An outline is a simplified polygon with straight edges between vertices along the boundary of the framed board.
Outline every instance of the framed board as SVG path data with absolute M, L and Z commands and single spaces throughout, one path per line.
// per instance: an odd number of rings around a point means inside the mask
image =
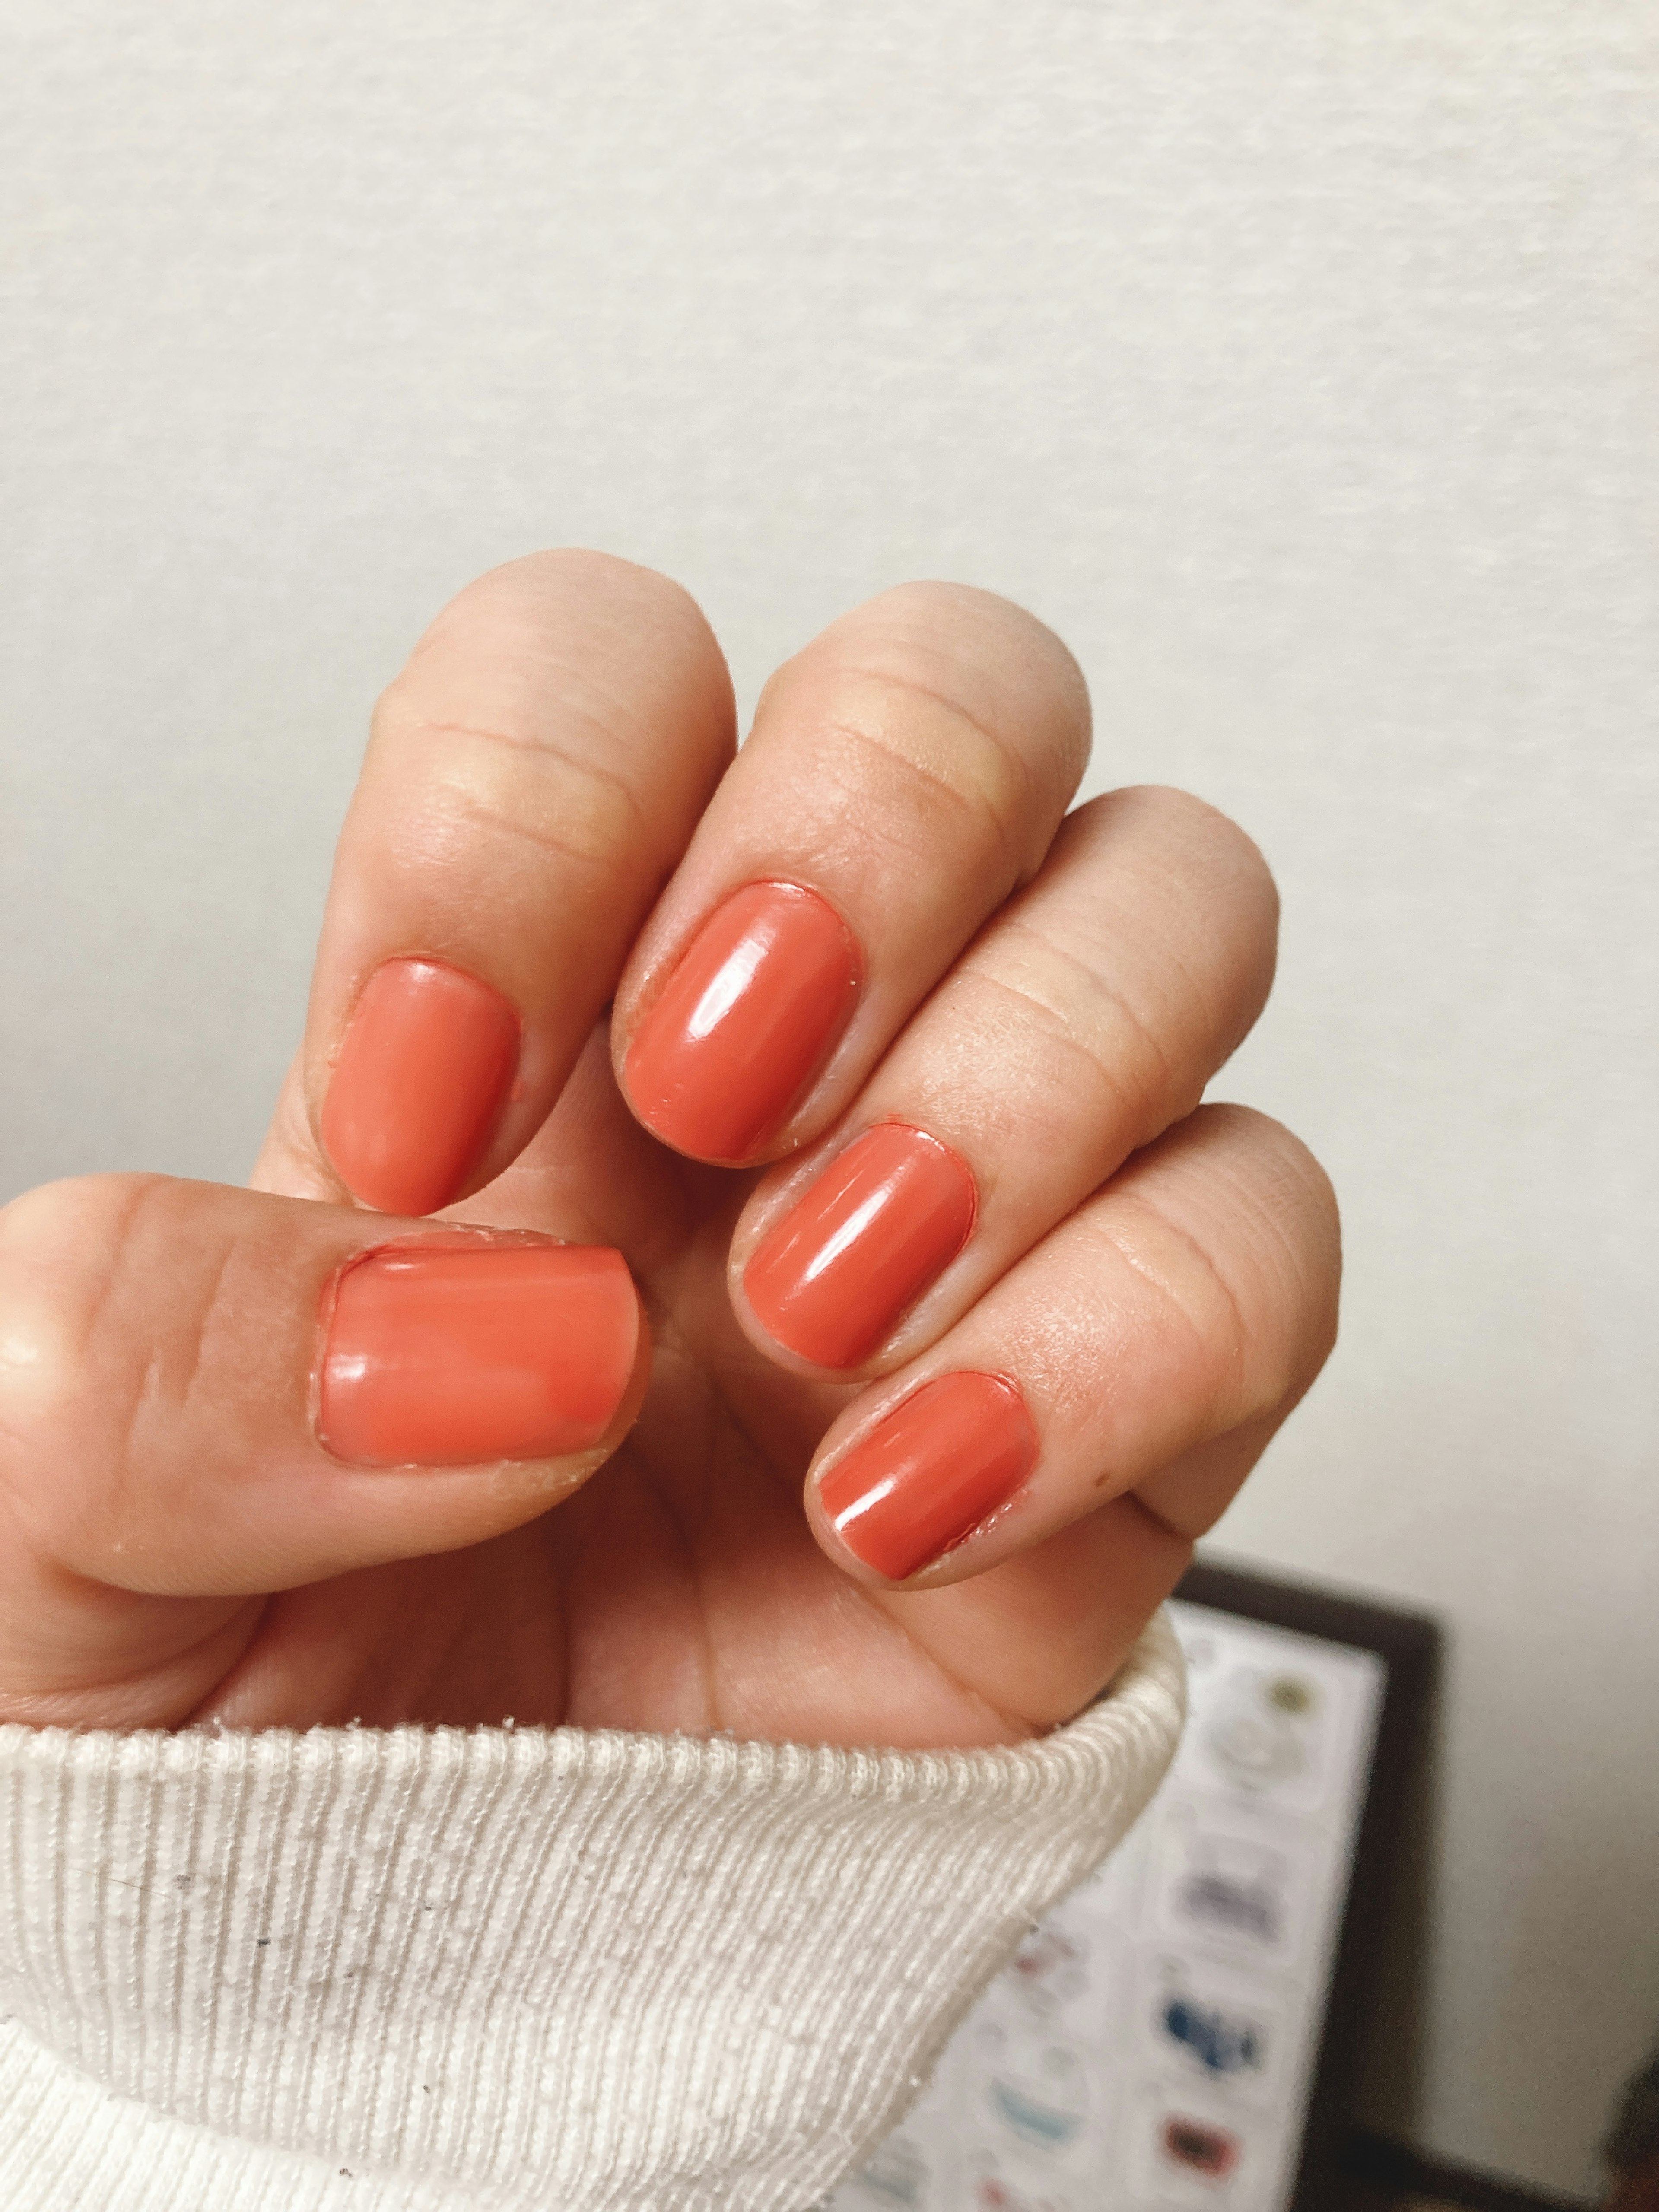
M 881 2149 L 830 2201 L 837 2212 L 1309 2212 L 1322 2201 L 1339 2145 L 1412 1755 L 1423 1731 L 1438 1639 L 1425 1618 L 1207 1564 L 1189 1571 L 1170 1607 L 1188 1659 L 1192 1715 L 1177 1757 L 1154 1802 L 1113 1858 L 1035 1929 L 950 2044 L 921 2101 Z

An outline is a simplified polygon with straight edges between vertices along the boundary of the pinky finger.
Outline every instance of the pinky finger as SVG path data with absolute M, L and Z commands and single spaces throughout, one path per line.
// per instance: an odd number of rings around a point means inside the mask
M 855 1400 L 828 1434 L 807 1481 L 807 1506 L 821 1545 L 864 1583 L 931 1589 L 983 1574 L 1121 1499 L 1110 1522 L 1151 1522 L 1173 1560 L 1218 1516 L 1277 1428 L 1316 1376 L 1335 1339 L 1340 1233 L 1329 1183 L 1306 1149 L 1276 1123 L 1240 1108 L 1202 1108 L 1144 1152 L 1022 1261 L 923 1359 Z

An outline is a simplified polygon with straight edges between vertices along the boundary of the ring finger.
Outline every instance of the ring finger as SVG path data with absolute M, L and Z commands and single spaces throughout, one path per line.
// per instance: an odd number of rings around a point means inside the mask
M 1146 1508 L 1139 1540 L 1175 1557 L 1213 1520 L 1321 1366 L 1334 1340 L 1340 1253 L 1329 1184 L 1306 1150 L 1276 1123 L 1237 1107 L 1202 1109 L 1139 1158 L 1021 1262 L 921 1360 L 854 1401 L 826 1435 L 807 1481 L 808 1508 L 823 1547 L 866 1582 L 950 1583 L 983 1573 L 1133 1492 Z
M 951 1326 L 1006 1270 L 1138 1151 L 1193 1110 L 1210 1078 L 1255 1023 L 1272 979 L 1277 906 L 1272 881 L 1254 845 L 1227 819 L 1179 792 L 1121 790 L 1079 810 L 1065 823 L 1041 874 L 976 940 L 912 1022 L 830 1138 L 811 1158 L 763 1182 L 738 1224 L 730 1256 L 732 1301 L 752 1339 L 789 1364 L 842 1371 L 900 1364 Z

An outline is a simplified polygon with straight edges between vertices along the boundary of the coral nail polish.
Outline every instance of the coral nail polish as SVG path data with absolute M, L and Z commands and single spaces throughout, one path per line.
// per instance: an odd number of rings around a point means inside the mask
M 428 1213 L 454 1199 L 482 1152 L 515 1075 L 520 1044 L 520 1017 L 503 996 L 478 978 L 437 960 L 402 957 L 385 962 L 372 974 L 352 1012 L 319 1118 L 321 1140 L 329 1158 L 355 1195 L 380 1211 L 409 1214 Z
M 1005 1376 L 959 1371 L 923 1384 L 826 1471 L 818 1482 L 820 1499 L 841 1540 L 864 1563 L 890 1580 L 903 1580 L 951 1548 L 1018 1490 L 1036 1466 L 1039 1448 L 1036 1429 L 1018 1388 Z
M 943 1268 L 961 1251 L 972 1231 L 976 1210 L 976 1188 L 969 1167 L 952 1149 L 915 1127 L 890 1122 L 871 1129 L 838 1156 L 763 1240 L 744 1269 L 743 1285 L 754 1314 L 772 1337 L 803 1358 L 831 1368 L 850 1368 L 869 1356 Z
M 703 923 L 639 1028 L 624 1061 L 624 1078 L 630 1103 L 641 1122 L 663 1141 L 693 1158 L 737 1164 L 754 1156 L 780 1128 L 830 1051 L 853 1012 L 864 974 L 860 950 L 842 918 L 821 895 L 793 883 L 764 882 L 747 885 L 729 897 Z
M 637 1295 L 623 1256 L 612 1249 L 568 1246 L 532 1237 L 406 1239 L 373 1249 L 350 1263 L 331 1283 L 319 1384 L 317 1427 L 320 1442 L 338 1458 L 361 1466 L 445 1465 L 558 1456 L 579 1452 L 599 1442 L 614 1418 L 634 1373 L 642 1323 Z

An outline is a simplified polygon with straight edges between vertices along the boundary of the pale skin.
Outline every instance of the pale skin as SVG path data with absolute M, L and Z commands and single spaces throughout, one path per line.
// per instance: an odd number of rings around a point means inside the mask
M 848 615 L 779 671 L 739 755 L 726 664 L 702 614 L 665 579 L 599 555 L 554 553 L 493 571 L 445 610 L 385 696 L 336 860 L 307 1022 L 248 1191 L 118 1174 L 45 1187 L 0 1214 L 0 1719 L 84 1728 L 533 1723 L 913 1747 L 1015 1743 L 1072 1717 L 1103 1688 L 1324 1359 L 1334 1338 L 1340 1237 L 1329 1184 L 1303 1145 L 1265 1116 L 1200 1100 L 1260 1012 L 1272 978 L 1278 903 L 1265 863 L 1244 834 L 1195 799 L 1159 788 L 1118 792 L 1067 814 L 1091 742 L 1086 691 L 1066 649 L 1032 617 L 984 593 L 939 584 L 903 586 Z M 437 1468 L 347 1468 L 316 1440 L 311 1398 L 321 1296 L 343 1259 L 418 1224 L 368 1212 L 340 1182 L 316 1135 L 331 1066 L 362 980 L 385 957 L 433 954 L 486 979 L 525 1015 L 520 1080 L 467 1194 L 441 1217 L 620 1248 L 637 1280 L 652 1339 L 609 1435 L 580 1459 Z M 806 882 L 835 902 L 862 944 L 868 979 L 852 1025 L 763 1160 L 734 1171 L 670 1152 L 631 1115 L 614 1074 L 657 978 L 723 894 L 759 878 Z M 811 1369 L 767 1338 L 742 1297 L 742 1261 L 825 1156 L 888 1117 L 929 1128 L 970 1162 L 981 1194 L 974 1237 L 871 1359 L 848 1378 Z M 887 1583 L 847 1552 L 816 1502 L 815 1474 L 919 1382 L 963 1368 L 1013 1376 L 1038 1426 L 1042 1455 L 1013 1502 L 903 1585 Z

